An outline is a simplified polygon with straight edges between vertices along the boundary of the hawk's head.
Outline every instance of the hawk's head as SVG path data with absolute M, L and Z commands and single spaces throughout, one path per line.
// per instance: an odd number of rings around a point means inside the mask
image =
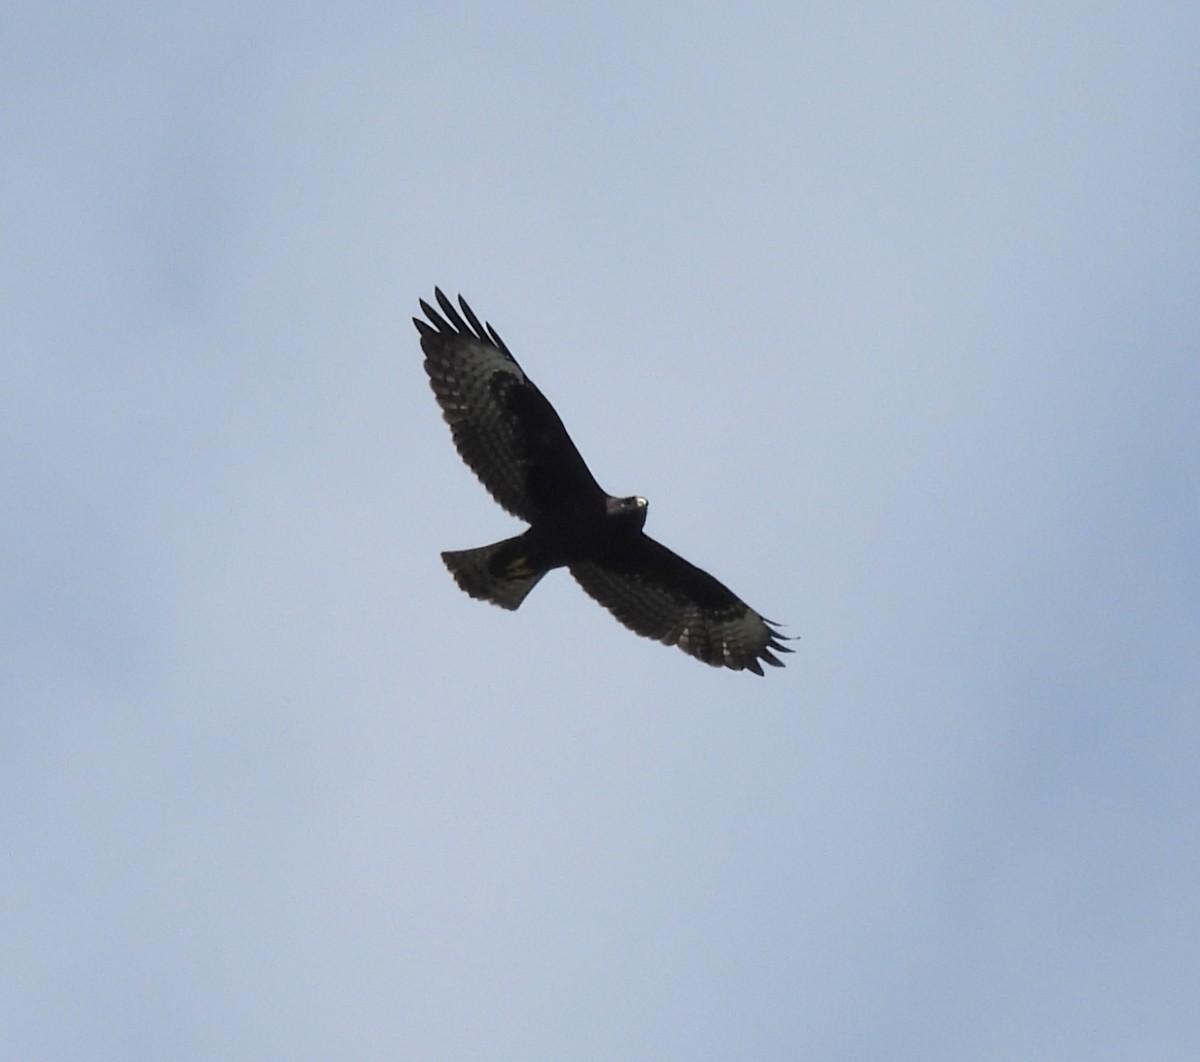
M 606 511 L 609 518 L 619 522 L 633 530 L 640 530 L 645 522 L 648 509 L 648 500 L 639 496 L 619 498 L 609 496 L 606 502 Z

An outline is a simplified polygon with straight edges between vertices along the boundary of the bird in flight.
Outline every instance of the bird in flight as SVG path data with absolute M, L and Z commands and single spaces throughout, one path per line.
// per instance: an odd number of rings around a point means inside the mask
M 530 525 L 524 533 L 486 546 L 440 554 L 461 589 L 472 596 L 515 611 L 546 572 L 564 566 L 584 590 L 633 632 L 681 649 L 709 665 L 763 674 L 761 663 L 784 666 L 774 653 L 793 651 L 782 644 L 783 635 L 718 580 L 643 533 L 648 507 L 646 498 L 610 496 L 598 485 L 550 402 L 528 378 L 492 325 L 483 324 L 460 295 L 457 306 L 435 287 L 437 309 L 420 299 L 424 319 L 414 317 L 430 383 L 461 457 L 501 506 Z

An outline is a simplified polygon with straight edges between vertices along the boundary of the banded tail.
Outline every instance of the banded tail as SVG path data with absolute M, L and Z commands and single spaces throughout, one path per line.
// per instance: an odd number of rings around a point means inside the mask
M 460 588 L 472 597 L 492 603 L 509 610 L 516 610 L 547 570 L 532 568 L 522 548 L 521 535 L 517 537 L 469 550 L 442 552 L 441 557 Z

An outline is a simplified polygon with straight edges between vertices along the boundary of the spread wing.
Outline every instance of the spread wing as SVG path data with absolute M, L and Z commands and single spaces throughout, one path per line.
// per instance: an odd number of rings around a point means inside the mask
M 719 581 L 644 534 L 637 535 L 628 548 L 599 560 L 572 564 L 569 571 L 585 591 L 634 632 L 679 648 L 712 666 L 763 673 L 760 660 L 772 666 L 784 666 L 774 653 L 793 651 L 780 643 L 784 637 Z
M 527 522 L 604 496 L 551 404 L 525 374 L 494 329 L 480 321 L 460 295 L 459 309 L 438 289 L 434 290 L 441 314 L 422 299 L 419 305 L 429 321 L 414 318 L 425 356 L 424 367 L 460 455 L 500 505 Z

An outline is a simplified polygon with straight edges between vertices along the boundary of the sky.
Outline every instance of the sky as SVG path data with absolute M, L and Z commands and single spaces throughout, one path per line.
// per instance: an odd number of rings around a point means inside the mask
M 1200 1056 L 1200 418 L 1200 9 L 1187 3 L 1014 5 L 874 4 L 284 4 L 15 4 L 0 23 L 0 328 L 6 383 L 0 391 L 0 846 L 0 1056 L 22 1060 L 173 1059 L 1193 1059 Z M 762 677 L 716 670 L 624 630 L 560 571 L 510 615 L 459 593 L 437 556 L 519 532 L 457 458 L 426 381 L 411 317 L 436 286 L 466 295 L 553 402 L 606 490 L 650 498 L 649 533 L 711 572 L 796 638 L 787 668 Z

